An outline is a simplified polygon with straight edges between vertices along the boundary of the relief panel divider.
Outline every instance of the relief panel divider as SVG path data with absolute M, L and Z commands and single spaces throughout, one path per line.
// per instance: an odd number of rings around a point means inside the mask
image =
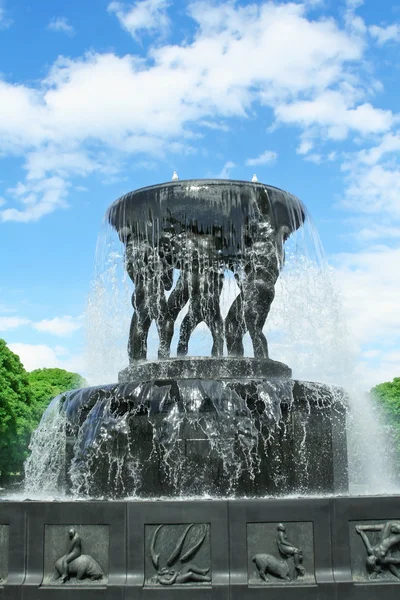
M 25 505 L 19 502 L 0 502 L 0 599 L 19 600 L 21 597 L 21 585 L 25 578 L 25 567 L 26 545 L 25 523 L 26 519 L 25 512 Z

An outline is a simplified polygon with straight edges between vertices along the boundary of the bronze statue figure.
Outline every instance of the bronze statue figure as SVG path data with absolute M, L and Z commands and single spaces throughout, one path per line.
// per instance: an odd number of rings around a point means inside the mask
M 143 241 L 137 246 L 130 237 L 126 242 L 126 269 L 135 287 L 132 297 L 132 304 L 134 308 L 134 313 L 132 318 L 129 337 L 128 352 L 130 360 L 145 360 L 147 353 L 147 337 L 152 321 L 155 320 L 160 339 L 159 358 L 167 358 L 169 354 L 170 336 L 172 340 L 173 329 L 168 331 L 168 307 L 165 292 L 172 287 L 173 279 L 173 269 L 169 264 L 165 254 L 159 252 L 159 248 L 154 248 L 149 241 Z
M 213 340 L 211 356 L 222 356 L 224 339 L 223 333 L 224 327 L 220 309 L 220 298 L 223 282 L 223 271 L 219 263 L 214 238 L 209 235 L 188 235 L 184 249 L 184 258 L 182 264 L 180 280 L 177 286 L 179 291 L 181 285 L 184 291 L 183 297 L 189 299 L 189 307 L 181 325 L 177 352 L 179 357 L 187 355 L 190 336 L 199 323 L 204 322 L 209 326 Z
M 257 183 L 248 185 L 243 182 L 226 182 L 215 180 L 204 182 L 200 180 L 145 188 L 121 197 L 110 209 L 108 217 L 125 246 L 126 268 L 135 288 L 132 298 L 134 312 L 131 322 L 128 350 L 131 367 L 147 358 L 147 338 L 151 323 L 155 322 L 159 336 L 158 359 L 169 359 L 174 328 L 180 312 L 187 304 L 187 313 L 181 322 L 177 352 L 179 357 L 187 356 L 190 338 L 196 326 L 203 322 L 209 327 L 213 341 L 211 357 L 222 357 L 226 340 L 228 356 L 244 356 L 243 337 L 247 331 L 252 341 L 255 358 L 268 361 L 269 357 L 267 339 L 262 331 L 275 295 L 275 285 L 284 261 L 284 244 L 290 234 L 302 225 L 306 217 L 304 207 L 296 198 L 281 190 Z M 225 322 L 221 316 L 220 299 L 226 269 L 234 273 L 240 292 L 230 307 Z M 179 274 L 174 288 L 174 271 Z
M 156 552 L 157 537 L 164 525 L 158 526 L 153 535 L 150 546 L 150 555 L 156 574 L 155 578 L 157 583 L 164 586 L 169 586 L 174 584 L 199 583 L 207 583 L 211 582 L 211 578 L 208 574 L 211 568 L 201 568 L 191 562 L 202 546 L 207 536 L 207 526 L 201 525 L 191 542 L 188 549 L 184 550 L 184 546 L 190 532 L 194 529 L 195 525 L 190 523 L 185 529 L 177 541 L 173 550 L 167 559 L 165 567 L 160 567 L 160 554 Z M 182 564 L 179 568 L 173 567 L 178 561 Z
M 302 550 L 293 545 L 288 539 L 286 535 L 286 527 L 282 524 L 278 524 L 277 529 L 278 532 L 277 537 L 277 544 L 279 552 L 284 559 L 293 558 L 294 563 L 294 567 L 297 572 L 299 576 L 304 576 L 305 570 L 302 565 L 303 555 Z
M 302 564 L 303 556 L 302 550 L 290 542 L 287 537 L 285 524 L 279 523 L 277 526 L 277 535 L 276 542 L 281 559 L 270 554 L 257 554 L 252 557 L 252 560 L 255 564 L 259 575 L 265 582 L 269 582 L 268 574 L 285 581 L 292 581 L 299 577 L 305 576 L 305 570 Z
M 81 556 L 81 549 L 82 545 L 80 536 L 78 534 L 75 529 L 70 529 L 68 534 L 71 541 L 70 542 L 68 552 L 61 560 L 61 572 L 60 577 L 64 584 L 69 578 L 69 563 Z
M 75 529 L 71 528 L 68 533 L 70 541 L 67 554 L 61 557 L 55 564 L 55 572 L 51 581 L 61 580 L 61 583 L 66 583 L 71 577 L 75 577 L 78 582 L 88 579 L 93 581 L 102 579 L 104 575 L 100 565 L 89 555 L 82 554 L 82 543 L 81 538 Z
M 267 359 L 269 356 L 267 339 L 262 331 L 275 295 L 275 285 L 284 261 L 284 252 L 283 245 L 290 233 L 289 229 L 286 225 L 282 226 L 275 232 L 268 221 L 256 224 L 251 243 L 244 247 L 241 271 L 236 271 L 235 276 L 240 292 L 230 307 L 226 320 L 226 335 L 228 355 L 233 356 L 243 356 L 244 352 L 243 341 L 243 336 L 248 330 L 253 345 L 254 357 Z
M 360 535 L 368 554 L 366 561 L 366 567 L 369 573 L 369 578 L 374 579 L 385 570 L 390 572 L 396 579 L 400 579 L 400 557 L 396 557 L 391 554 L 395 550 L 400 550 L 400 521 L 389 521 L 384 524 L 364 525 L 359 525 L 355 526 L 356 532 Z M 376 544 L 372 544 L 368 538 L 366 532 L 379 532 L 379 540 Z

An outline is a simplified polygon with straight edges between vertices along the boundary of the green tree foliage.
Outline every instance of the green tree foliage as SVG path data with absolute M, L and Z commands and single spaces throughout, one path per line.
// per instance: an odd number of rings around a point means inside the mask
M 393 430 L 397 442 L 400 448 L 400 377 L 395 377 L 392 382 L 387 382 L 379 384 L 371 389 L 371 393 L 381 406 L 384 413 L 388 418 L 388 420 Z
M 28 378 L 35 404 L 35 418 L 38 422 L 51 399 L 63 392 L 74 389 L 78 389 L 87 385 L 86 381 L 78 374 L 57 368 L 45 368 L 41 369 L 37 369 L 28 373 Z
M 5 341 L 0 338 L 0 479 L 5 479 L 9 473 L 20 471 L 27 453 L 27 449 L 34 420 L 33 397 L 26 372 L 18 356 L 8 348 Z
M 53 397 L 68 390 L 84 387 L 86 382 L 80 375 L 60 369 L 40 369 L 27 373 L 24 368 L 18 356 L 8 348 L 5 341 L 0 338 L 0 481 L 6 479 L 11 473 L 20 473 L 23 469 L 23 464 L 28 452 L 28 447 L 32 431 L 36 428 L 44 411 Z

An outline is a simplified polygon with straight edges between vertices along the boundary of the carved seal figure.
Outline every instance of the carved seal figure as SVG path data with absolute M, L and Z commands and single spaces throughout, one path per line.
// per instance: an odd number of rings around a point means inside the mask
M 272 575 L 286 581 L 292 581 L 289 572 L 289 566 L 288 562 L 282 559 L 276 558 L 275 556 L 268 554 L 255 554 L 252 559 L 256 566 L 259 574 L 261 578 L 265 581 L 269 581 L 267 574 Z
M 68 568 L 68 577 L 75 576 L 78 582 L 85 579 L 98 580 L 102 579 L 104 574 L 99 564 L 89 555 L 84 555 L 84 553 L 69 563 Z M 53 580 L 56 580 L 63 576 L 65 556 L 63 556 L 55 563 L 55 572 Z

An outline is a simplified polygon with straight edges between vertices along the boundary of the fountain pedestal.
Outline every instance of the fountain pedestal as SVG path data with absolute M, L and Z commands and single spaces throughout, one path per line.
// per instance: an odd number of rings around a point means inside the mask
M 183 358 L 173 358 L 168 360 L 140 361 L 132 361 L 129 367 L 119 373 L 119 383 L 125 383 L 131 381 L 148 381 L 160 379 L 228 379 L 271 378 L 282 378 L 287 379 L 291 377 L 292 373 L 291 369 L 283 363 L 266 358 L 228 357 L 211 358 L 203 357 L 187 357 Z

